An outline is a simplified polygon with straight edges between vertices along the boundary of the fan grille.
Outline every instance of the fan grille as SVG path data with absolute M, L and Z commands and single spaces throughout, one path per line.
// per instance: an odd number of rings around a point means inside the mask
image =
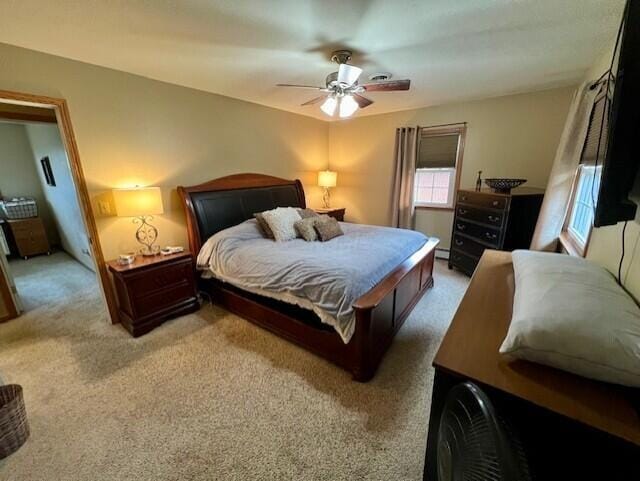
M 522 446 L 510 427 L 498 417 L 488 397 L 475 385 L 467 382 L 454 387 L 447 396 L 439 427 L 437 456 L 439 481 L 530 481 L 528 467 Z

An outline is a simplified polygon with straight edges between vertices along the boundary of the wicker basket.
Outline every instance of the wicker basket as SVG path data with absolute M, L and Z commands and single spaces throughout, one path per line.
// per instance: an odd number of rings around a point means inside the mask
M 19 449 L 25 442 L 29 436 L 29 430 L 23 396 L 22 387 L 14 384 L 0 385 L 0 459 L 3 459 Z
M 37 203 L 33 198 L 20 198 L 3 201 L 1 207 L 4 213 L 7 218 L 13 220 L 37 217 L 38 215 Z

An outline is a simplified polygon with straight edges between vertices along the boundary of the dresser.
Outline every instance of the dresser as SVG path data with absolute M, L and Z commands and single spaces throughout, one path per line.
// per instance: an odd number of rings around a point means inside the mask
M 150 331 L 168 319 L 196 311 L 199 307 L 196 291 L 193 258 L 189 252 L 164 256 L 160 255 L 147 257 L 139 256 L 131 265 L 122 265 L 114 260 L 107 263 L 114 280 L 119 306 L 120 321 L 133 337 L 137 337 Z
M 427 449 L 423 480 L 438 480 L 437 468 L 438 448 L 438 433 L 441 416 L 449 389 L 469 380 L 482 389 L 519 434 L 526 448 L 534 480 L 624 481 L 637 480 L 640 455 L 640 418 L 638 390 L 592 380 L 550 367 L 501 355 L 498 350 L 507 333 L 511 320 L 515 287 L 511 253 L 492 251 L 483 256 L 433 361 L 434 379 L 431 397 Z
M 50 254 L 51 250 L 42 219 L 38 217 L 24 219 L 8 220 L 9 227 L 19 255 L 25 259 L 31 256 L 41 254 Z
M 485 249 L 493 249 L 509 251 L 529 248 L 544 195 L 543 189 L 525 188 L 515 188 L 508 194 L 495 193 L 489 190 L 484 191 L 461 190 L 457 193 L 450 254 L 449 259 L 449 269 L 454 267 L 469 275 L 473 273 Z

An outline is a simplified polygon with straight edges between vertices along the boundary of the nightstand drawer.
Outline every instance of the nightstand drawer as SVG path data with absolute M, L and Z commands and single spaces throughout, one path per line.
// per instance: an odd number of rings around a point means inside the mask
M 150 315 L 167 309 L 183 301 L 195 298 L 193 286 L 189 282 L 185 280 L 182 284 L 159 290 L 149 295 L 135 299 L 134 303 L 134 307 L 137 316 L 141 317 Z
M 456 267 L 460 269 L 469 275 L 472 275 L 479 261 L 479 259 L 462 253 L 453 249 L 452 249 L 450 253 L 449 264 Z
M 132 297 L 135 299 L 148 296 L 165 289 L 187 282 L 193 275 L 191 260 L 186 261 L 167 266 L 160 266 L 132 275 L 128 283 L 128 287 Z
M 494 209 L 503 210 L 507 207 L 508 197 L 484 193 L 464 191 L 458 191 L 457 202 L 460 203 L 471 204 L 478 207 L 484 207 Z

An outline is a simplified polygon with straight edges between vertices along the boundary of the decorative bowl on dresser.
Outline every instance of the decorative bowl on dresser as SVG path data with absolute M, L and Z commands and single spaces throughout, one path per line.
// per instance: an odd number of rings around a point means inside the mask
M 319 214 L 325 214 L 336 219 L 341 222 L 343 222 L 346 208 L 318 208 L 313 210 Z
M 458 190 L 454 217 L 451 250 L 449 257 L 449 268 L 455 267 L 469 275 L 473 273 L 485 249 L 493 249 L 509 251 L 520 248 L 528 249 L 531 241 L 544 195 L 543 189 L 527 188 L 517 188 L 506 194 L 489 191 Z
M 145 334 L 169 319 L 196 311 L 200 308 L 197 296 L 192 255 L 188 251 L 176 254 L 144 257 L 139 255 L 133 263 L 124 265 L 113 259 L 107 263 L 113 277 L 119 303 L 120 322 L 135 337 Z

